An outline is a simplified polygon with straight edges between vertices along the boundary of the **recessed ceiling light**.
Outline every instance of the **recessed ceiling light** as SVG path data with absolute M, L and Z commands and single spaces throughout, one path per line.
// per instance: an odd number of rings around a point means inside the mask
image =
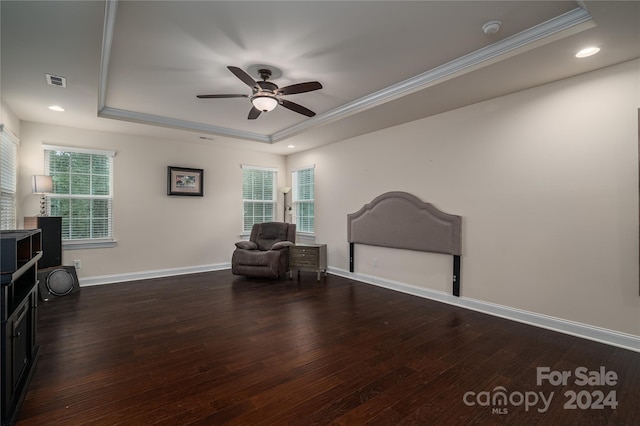
M 600 51 L 600 48 L 595 46 L 592 46 L 585 48 L 576 53 L 575 57 L 580 58 L 585 58 L 594 55 Z
M 64 112 L 65 110 L 64 108 L 58 105 L 52 105 L 48 107 L 50 110 L 58 112 Z
M 486 36 L 487 35 L 496 34 L 500 30 L 502 23 L 502 22 L 498 20 L 494 20 L 486 23 L 482 26 L 482 30 Z
M 288 148 L 293 149 L 291 148 L 295 148 L 295 145 L 288 145 Z

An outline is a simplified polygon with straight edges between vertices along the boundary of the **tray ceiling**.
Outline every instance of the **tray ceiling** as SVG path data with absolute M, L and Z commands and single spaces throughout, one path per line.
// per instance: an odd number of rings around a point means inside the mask
M 212 142 L 287 154 L 289 143 L 305 149 L 383 128 L 639 57 L 638 2 L 509 1 L 399 1 L 201 2 L 179 1 L 61 2 L 2 2 L 2 98 L 20 119 L 173 138 L 211 138 Z M 229 64 L 246 70 L 257 80 L 256 70 L 265 64 L 276 71 L 272 80 L 280 86 L 315 80 L 320 81 L 324 89 L 285 97 L 318 113 L 312 119 L 279 106 L 255 120 L 246 120 L 251 104 L 247 98 L 197 100 L 196 94 L 225 93 L 249 94 L 252 90 L 227 70 Z M 603 53 L 580 61 L 572 56 L 582 46 L 594 43 L 603 47 Z M 67 88 L 46 86 L 45 73 L 66 77 Z M 492 19 L 503 22 L 498 34 L 484 34 L 481 26 Z M 45 110 L 50 103 L 64 104 L 67 111 L 61 115 Z

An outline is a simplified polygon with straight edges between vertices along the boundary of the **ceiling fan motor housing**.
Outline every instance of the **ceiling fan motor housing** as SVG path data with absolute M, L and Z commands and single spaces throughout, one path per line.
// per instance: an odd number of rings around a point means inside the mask
M 258 92 L 263 91 L 263 92 L 272 93 L 273 95 L 278 88 L 278 86 L 274 83 L 266 81 L 258 81 L 260 82 L 256 82 L 258 90 Z

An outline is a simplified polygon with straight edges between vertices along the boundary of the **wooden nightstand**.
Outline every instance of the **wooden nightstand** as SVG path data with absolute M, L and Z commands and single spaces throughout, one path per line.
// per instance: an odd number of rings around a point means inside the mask
M 313 271 L 317 272 L 317 279 L 319 282 L 321 271 L 326 275 L 327 265 L 327 244 L 297 244 L 289 248 L 289 257 L 290 277 L 293 278 L 293 271 L 297 270 L 299 275 L 299 270 L 308 271 Z

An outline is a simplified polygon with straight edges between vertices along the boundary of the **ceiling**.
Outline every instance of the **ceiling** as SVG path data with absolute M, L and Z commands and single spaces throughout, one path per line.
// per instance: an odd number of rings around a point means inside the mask
M 44 1 L 1 1 L 1 98 L 21 120 L 246 148 L 285 155 L 417 119 L 640 57 L 640 2 L 542 1 L 208 1 Z M 197 94 L 251 94 L 251 89 L 228 70 L 226 66 L 239 66 L 258 80 L 257 69 L 265 65 L 275 70 L 272 80 L 281 87 L 308 81 L 320 81 L 323 89 L 284 97 L 317 112 L 312 119 L 280 106 L 254 120 L 246 119 L 251 106 L 248 98 L 196 99 Z M 603 48 L 599 54 L 582 60 L 574 57 L 575 52 L 590 44 Z M 66 77 L 67 88 L 47 85 L 45 73 Z M 481 26 L 494 19 L 502 22 L 499 32 L 485 35 Z M 64 106 L 66 112 L 51 112 L 47 107 L 53 104 Z

